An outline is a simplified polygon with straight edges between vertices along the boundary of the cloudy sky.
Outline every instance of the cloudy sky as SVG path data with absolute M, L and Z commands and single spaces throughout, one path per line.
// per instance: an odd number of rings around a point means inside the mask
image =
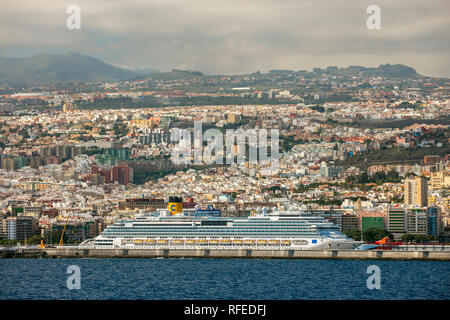
M 412 67 L 422 74 L 436 76 L 450 77 L 450 0 L 212 0 L 1 0 L 0 19 L 0 56 L 28 56 L 43 52 L 55 53 L 76 52 L 93 56 L 111 64 L 133 68 L 155 68 L 164 72 L 174 68 L 202 71 L 209 74 L 229 74 L 259 71 L 264 72 L 273 69 L 309 70 L 315 67 L 360 65 L 365 66 L 375 66 L 386 63 L 401 63 Z M 369 30 L 366 25 L 367 16 L 366 9 L 371 3 L 381 7 L 381 30 Z M 81 30 L 68 30 L 65 23 L 69 16 L 65 10 L 71 3 L 81 8 Z

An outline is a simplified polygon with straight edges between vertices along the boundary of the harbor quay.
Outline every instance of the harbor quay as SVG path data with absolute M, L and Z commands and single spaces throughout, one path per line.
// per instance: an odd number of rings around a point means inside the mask
M 4 249 L 0 249 L 0 257 L 5 258 L 117 258 L 230 258 L 283 259 L 320 259 L 377 260 L 381 259 L 392 260 L 431 260 L 450 261 L 450 251 L 417 251 L 363 250 L 263 250 L 241 249 L 232 250 L 220 249 L 113 249 L 88 249 L 72 247 L 65 248 L 38 248 Z

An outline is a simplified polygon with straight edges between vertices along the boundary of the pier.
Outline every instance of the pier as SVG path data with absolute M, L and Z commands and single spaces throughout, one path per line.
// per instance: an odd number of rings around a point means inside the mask
M 64 248 L 28 248 L 10 249 L 4 248 L 0 249 L 0 257 L 3 258 L 240 258 L 273 259 L 343 259 L 364 260 L 368 259 L 377 260 L 431 260 L 450 261 L 450 251 L 405 251 L 383 250 L 370 250 L 366 251 L 360 250 L 259 250 L 243 249 L 231 250 L 209 249 L 91 249 L 72 247 Z

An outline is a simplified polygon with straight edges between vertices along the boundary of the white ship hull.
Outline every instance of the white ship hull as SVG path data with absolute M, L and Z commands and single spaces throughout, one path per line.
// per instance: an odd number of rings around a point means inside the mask
M 171 249 L 194 250 L 206 249 L 225 250 L 252 249 L 250 250 L 328 250 L 332 249 L 347 250 L 351 250 L 356 248 L 363 243 L 358 241 L 339 239 L 266 239 L 168 239 L 136 239 L 132 240 L 123 238 L 107 239 L 100 236 L 83 243 L 78 246 L 81 248 L 107 249 Z

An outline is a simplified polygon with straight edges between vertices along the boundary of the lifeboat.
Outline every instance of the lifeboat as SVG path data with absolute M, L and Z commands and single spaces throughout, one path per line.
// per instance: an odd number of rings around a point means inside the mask
M 187 245 L 188 244 L 195 244 L 196 241 L 192 239 L 189 239 L 185 241 Z
M 257 240 L 257 244 L 265 244 L 268 242 L 265 240 Z
M 157 243 L 160 244 L 164 244 L 168 243 L 168 240 L 164 239 L 161 239 L 157 240 Z
M 271 244 L 279 244 L 279 241 L 277 240 L 269 240 L 268 243 Z
M 218 244 L 219 242 L 219 240 L 209 240 L 209 244 Z
M 245 242 L 243 243 L 248 244 L 252 244 L 256 241 L 248 239 L 243 241 Z
M 153 239 L 146 239 L 145 242 L 148 243 L 155 243 L 155 240 Z
M 284 245 L 290 245 L 291 243 L 291 241 L 287 240 L 283 240 L 282 243 Z
M 232 243 L 235 244 L 242 244 L 242 240 L 233 240 Z
M 184 242 L 185 241 L 180 239 L 176 239 L 172 241 L 174 244 L 183 244 Z
M 199 243 L 204 244 L 208 242 L 206 239 L 199 239 L 195 242 Z
M 221 243 L 223 243 L 227 244 L 231 242 L 231 240 L 227 239 L 223 239 L 222 238 Z

